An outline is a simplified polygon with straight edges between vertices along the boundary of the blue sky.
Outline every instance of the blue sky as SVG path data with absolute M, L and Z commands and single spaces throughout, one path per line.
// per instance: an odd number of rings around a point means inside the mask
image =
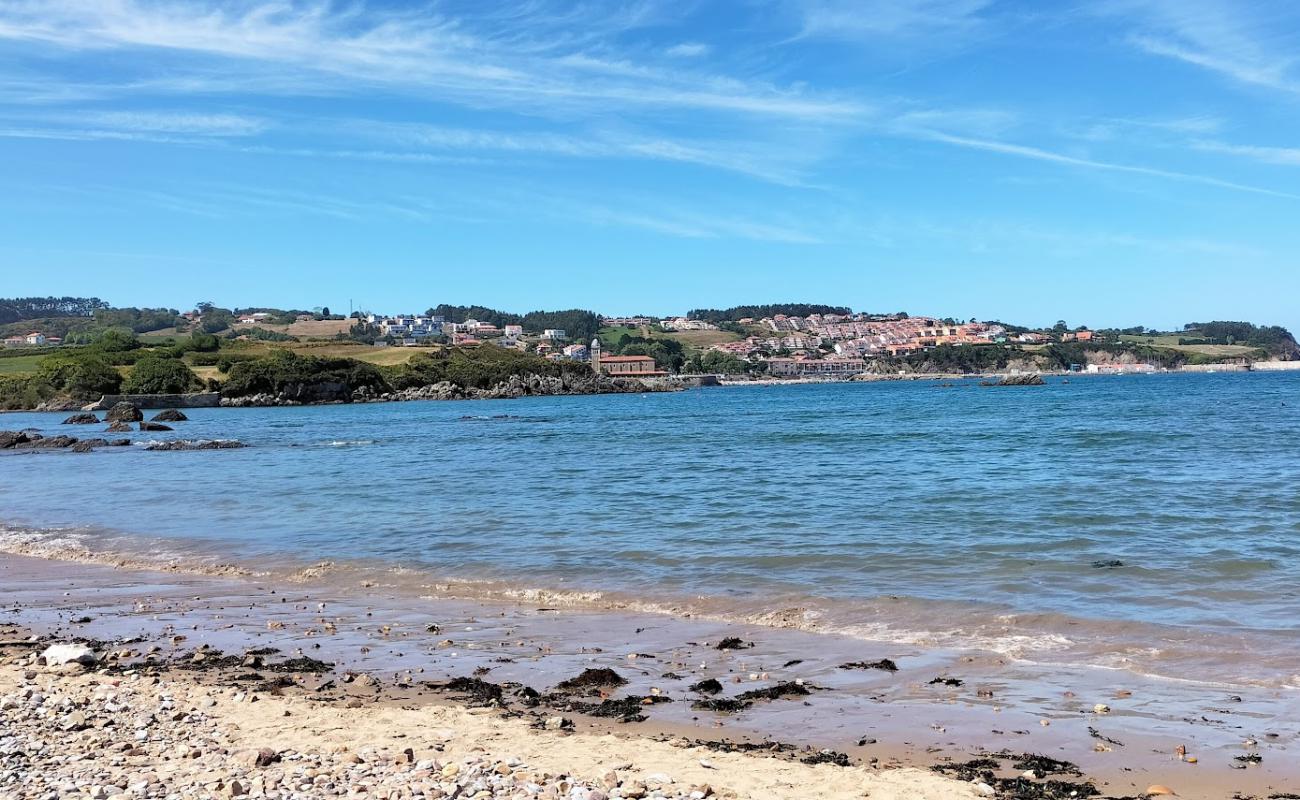
M 95 294 L 116 303 L 186 307 L 203 298 L 222 304 L 411 311 L 448 301 L 520 310 L 580 306 L 612 313 L 671 313 L 694 307 L 789 300 L 1040 323 L 1172 326 L 1211 316 L 1300 326 L 1300 16 L 1295 3 L 1216 0 L 1121 0 L 1074 4 L 983 0 L 739 0 L 732 2 L 318 2 L 287 0 L 2 0 L 0 9 L 0 295 Z

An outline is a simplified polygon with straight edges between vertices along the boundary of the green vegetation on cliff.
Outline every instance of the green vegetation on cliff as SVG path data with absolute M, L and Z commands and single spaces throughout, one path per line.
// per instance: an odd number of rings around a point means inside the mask
M 236 397 L 258 394 L 275 394 L 314 395 L 327 392 L 341 396 L 364 387 L 380 392 L 387 390 L 387 382 L 379 369 L 373 365 L 347 358 L 301 355 L 290 350 L 276 349 L 267 356 L 230 364 L 227 380 L 222 385 L 223 394 Z
M 724 309 L 693 309 L 686 314 L 689 319 L 701 320 L 716 324 L 724 322 L 733 322 L 747 318 L 759 319 L 780 315 L 804 317 L 814 314 L 823 314 L 848 315 L 852 313 L 851 308 L 821 304 L 797 303 L 778 303 L 776 304 L 742 305 Z
M 474 348 L 446 348 L 418 354 L 404 364 L 384 368 L 389 381 L 394 389 L 411 388 L 439 383 L 445 381 L 467 388 L 489 388 L 515 375 L 532 374 L 557 377 L 569 373 L 589 371 L 589 366 L 584 363 L 568 361 L 552 361 L 533 355 L 488 345 L 482 345 Z

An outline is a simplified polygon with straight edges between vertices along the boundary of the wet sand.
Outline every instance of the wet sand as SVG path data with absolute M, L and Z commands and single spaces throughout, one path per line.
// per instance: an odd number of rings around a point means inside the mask
M 1025 782 L 1046 788 L 1049 781 L 1091 782 L 1104 797 L 1138 796 L 1154 783 L 1169 787 L 1185 798 L 1267 797 L 1300 791 L 1300 766 L 1295 763 L 1300 706 L 1295 690 L 1242 688 L 1146 679 L 1122 671 L 1055 667 L 1048 671 L 991 653 L 937 650 L 816 633 L 647 613 L 548 608 L 544 606 L 426 598 L 375 586 L 331 586 L 331 575 L 277 583 L 4 555 L 0 557 L 0 622 L 14 626 L 6 640 L 29 633 L 62 641 L 86 638 L 127 656 L 108 664 L 114 669 L 165 670 L 168 679 L 242 689 L 285 675 L 236 667 L 192 669 L 195 649 L 239 655 L 253 648 L 276 648 L 266 661 L 303 656 L 333 664 L 326 674 L 291 674 L 289 684 L 261 689 L 274 702 L 317 700 L 342 715 L 381 714 L 384 710 L 482 705 L 470 682 L 451 692 L 438 687 L 452 678 L 473 678 L 504 689 L 487 715 L 516 717 L 528 732 L 558 717 L 571 720 L 578 736 L 613 736 L 632 752 L 654 744 L 689 765 L 729 747 L 768 743 L 777 756 L 753 762 L 850 774 L 854 785 L 903 767 L 921 768 L 926 779 L 939 779 L 927 770 L 1005 750 L 994 778 L 1018 776 L 1015 756 L 1032 752 L 1077 765 L 1082 775 L 1049 774 Z M 556 687 L 588 669 L 610 669 L 628 683 L 564 695 Z M 695 703 L 778 687 L 777 699 L 755 699 L 735 714 L 700 708 Z M 899 669 L 841 668 L 843 664 L 892 660 Z M 812 796 L 772 786 L 746 789 L 767 796 Z M 717 680 L 722 690 L 713 696 L 689 688 L 706 679 Z M 974 791 L 971 773 L 966 784 L 945 784 L 951 797 Z M 919 783 L 898 797 L 927 797 Z M 740 640 L 737 649 L 717 649 L 728 637 Z M 521 693 L 515 684 L 534 689 L 540 698 Z M 254 671 L 261 682 L 236 681 Z

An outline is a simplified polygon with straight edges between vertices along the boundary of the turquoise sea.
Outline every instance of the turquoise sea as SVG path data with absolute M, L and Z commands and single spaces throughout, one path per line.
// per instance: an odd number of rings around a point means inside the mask
M 0 453 L 0 548 L 76 549 L 286 572 L 326 560 L 339 564 L 339 581 L 378 575 L 419 592 L 527 598 L 584 605 L 674 609 L 887 640 L 994 650 L 1029 662 L 1090 664 L 1170 677 L 1300 687 L 1300 373 L 1054 378 L 1046 388 L 984 388 L 969 380 L 712 388 L 665 394 L 191 411 L 174 434 L 134 434 L 136 440 L 237 438 L 251 447 L 230 451 L 156 452 L 127 448 L 81 453 Z M 59 426 L 64 414 L 0 414 L 0 427 L 89 436 L 99 428 Z

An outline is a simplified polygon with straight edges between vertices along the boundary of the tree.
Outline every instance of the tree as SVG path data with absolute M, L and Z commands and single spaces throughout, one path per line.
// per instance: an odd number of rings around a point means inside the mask
M 115 329 L 103 331 L 92 343 L 94 348 L 105 353 L 119 353 L 134 350 L 140 348 L 140 342 L 133 333 Z
M 202 388 L 202 383 L 194 373 L 182 362 L 176 359 L 150 356 L 141 359 L 135 364 L 123 385 L 124 392 L 135 394 L 172 394 L 196 391 Z
M 100 355 L 80 354 L 62 354 L 46 357 L 40 361 L 37 370 L 37 378 L 50 386 L 53 390 L 67 394 L 76 399 L 96 399 L 105 394 L 117 394 L 122 383 L 122 376 Z

